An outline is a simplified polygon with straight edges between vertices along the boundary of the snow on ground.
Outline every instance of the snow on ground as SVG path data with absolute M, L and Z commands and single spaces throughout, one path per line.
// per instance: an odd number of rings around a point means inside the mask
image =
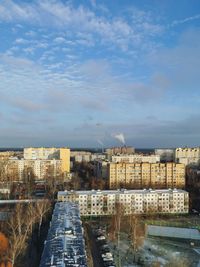
M 179 259 L 183 260 L 188 261 L 188 267 L 200 267 L 200 259 L 199 248 L 196 248 L 197 251 L 195 251 L 195 248 L 190 247 L 190 245 L 183 242 L 177 242 L 170 240 L 166 240 L 155 238 L 146 238 L 142 247 L 138 251 L 134 253 L 131 243 L 128 237 L 125 233 L 120 234 L 119 250 L 118 252 L 117 244 L 110 242 L 110 246 L 116 263 L 117 263 L 119 259 L 120 254 L 121 267 L 129 267 L 150 266 L 154 262 L 159 262 L 163 267 L 173 259 Z

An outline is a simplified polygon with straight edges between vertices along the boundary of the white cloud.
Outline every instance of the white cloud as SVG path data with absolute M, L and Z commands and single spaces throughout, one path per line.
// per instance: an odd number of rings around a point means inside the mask
M 146 104 L 156 101 L 158 94 L 155 82 L 155 90 L 153 82 L 149 85 L 127 82 L 112 73 L 113 69 L 109 62 L 105 60 L 93 61 L 95 60 L 88 61 L 82 64 L 77 64 L 65 67 L 61 63 L 49 64 L 44 67 L 24 58 L 18 58 L 4 54 L 0 56 L 0 78 L 1 80 L 0 91 L 5 93 L 5 99 L 4 103 L 13 108 L 26 111 L 39 110 L 45 112 L 75 112 L 76 106 L 80 110 L 93 110 L 96 112 L 109 110 L 113 108 L 109 104 L 114 101 L 115 105 L 122 104 L 130 107 L 134 103 L 142 103 L 146 102 Z M 8 89 L 4 92 L 4 88 Z
M 134 13 L 132 23 L 124 18 L 120 17 L 98 16 L 92 11 L 80 5 L 79 7 L 75 8 L 70 3 L 64 3 L 60 1 L 47 1 L 47 0 L 30 3 L 16 3 L 11 0 L 9 1 L 3 1 L 0 5 L 0 18 L 1 20 L 24 23 L 25 22 L 34 25 L 38 25 L 46 27 L 51 26 L 55 28 L 66 29 L 72 32 L 76 32 L 78 30 L 83 33 L 90 33 L 93 35 L 91 40 L 80 39 L 83 45 L 93 45 L 94 41 L 99 41 L 95 34 L 100 38 L 102 43 L 105 44 L 111 43 L 118 46 L 123 50 L 126 51 L 129 45 L 133 46 L 137 46 L 141 44 L 142 40 L 147 42 L 148 38 L 161 33 L 163 29 L 160 25 L 153 23 L 149 13 L 138 11 Z M 60 43 L 65 42 L 64 37 L 57 37 L 54 41 Z M 29 35 L 33 36 L 34 32 L 30 32 Z
M 16 44 L 25 44 L 29 43 L 29 40 L 28 40 L 21 38 L 17 38 L 15 41 Z
M 54 40 L 54 42 L 59 44 L 67 42 L 66 41 L 66 39 L 62 37 L 56 37 Z
M 191 21 L 200 19 L 200 14 L 199 14 L 185 18 L 181 20 L 174 20 L 171 24 L 171 26 L 175 26 L 181 24 L 186 23 Z

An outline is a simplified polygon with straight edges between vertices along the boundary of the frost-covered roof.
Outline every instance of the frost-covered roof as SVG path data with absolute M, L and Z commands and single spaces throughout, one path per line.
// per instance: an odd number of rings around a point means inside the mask
M 47 238 L 44 245 L 44 249 L 39 267 L 85 267 L 87 266 L 86 259 L 85 245 L 83 235 L 83 230 L 78 206 L 74 203 L 70 202 L 64 202 L 60 203 L 56 203 L 53 214 Z

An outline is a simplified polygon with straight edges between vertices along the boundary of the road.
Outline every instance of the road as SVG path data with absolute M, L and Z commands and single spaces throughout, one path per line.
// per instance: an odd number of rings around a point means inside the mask
M 85 223 L 85 224 L 88 234 L 90 244 L 89 245 L 90 247 L 93 260 L 93 263 L 94 267 L 103 267 L 103 263 L 100 253 L 99 248 L 96 242 L 96 240 L 93 234 L 91 227 L 88 223 Z

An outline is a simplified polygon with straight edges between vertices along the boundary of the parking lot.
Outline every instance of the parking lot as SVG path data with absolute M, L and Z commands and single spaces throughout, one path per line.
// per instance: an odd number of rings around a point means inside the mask
M 86 224 L 87 229 L 89 237 L 90 237 L 90 245 L 93 258 L 93 262 L 95 267 L 99 267 L 97 266 L 104 267 L 114 267 L 116 266 L 114 260 L 109 243 L 107 239 L 107 233 L 105 228 L 104 227 L 93 224 Z
M 129 237 L 127 233 L 122 231 L 120 233 L 119 240 L 111 241 L 105 222 L 93 222 L 89 224 L 90 234 L 93 240 L 92 246 L 93 256 L 96 262 L 94 264 L 95 267 L 104 267 L 119 266 L 124 267 L 155 266 L 152 264 L 161 264 L 158 266 L 173 266 L 174 262 L 179 262 L 182 264 L 179 266 L 190 267 L 200 267 L 200 248 L 179 240 L 173 240 L 150 237 L 146 237 L 142 246 L 136 251 L 134 251 Z

